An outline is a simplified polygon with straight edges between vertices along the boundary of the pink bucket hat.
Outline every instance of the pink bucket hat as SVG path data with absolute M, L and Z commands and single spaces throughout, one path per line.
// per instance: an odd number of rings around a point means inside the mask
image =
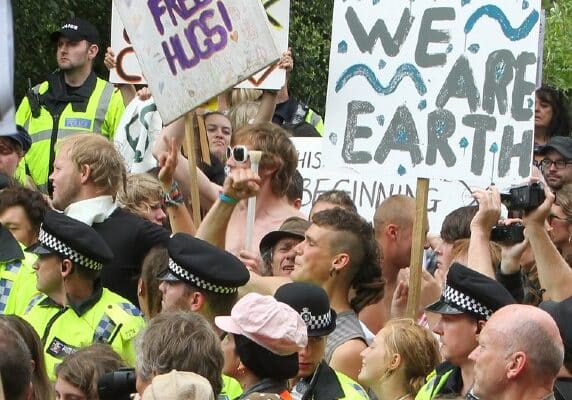
M 307 345 L 307 327 L 300 315 L 291 307 L 278 301 L 271 296 L 264 296 L 257 293 L 249 293 L 238 301 L 231 310 L 231 315 L 215 317 L 215 325 L 226 332 L 243 335 L 257 344 L 278 355 L 288 355 L 296 352 Z

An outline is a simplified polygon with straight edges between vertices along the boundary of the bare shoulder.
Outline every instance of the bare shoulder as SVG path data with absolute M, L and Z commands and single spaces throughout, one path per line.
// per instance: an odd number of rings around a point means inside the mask
M 352 339 L 341 345 L 334 351 L 331 359 L 329 365 L 334 369 L 345 374 L 351 378 L 357 380 L 362 363 L 360 354 L 367 346 L 363 340 L 359 339 Z

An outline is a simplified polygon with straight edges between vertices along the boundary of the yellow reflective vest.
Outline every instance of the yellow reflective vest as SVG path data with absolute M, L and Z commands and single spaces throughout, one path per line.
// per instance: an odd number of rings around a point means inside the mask
M 218 396 L 218 400 L 234 400 L 241 396 L 243 392 L 239 382 L 235 379 L 229 376 L 223 374 L 222 376 L 223 384 L 221 393 Z
M 38 293 L 36 286 L 36 274 L 32 267 L 37 257 L 35 254 L 24 252 L 23 257 L 0 262 L 0 314 L 11 314 L 22 315 L 25 308 L 28 303 L 33 296 Z M 19 244 L 23 252 L 25 246 Z
M 29 99 L 25 97 L 18 108 L 16 115 L 16 123 L 23 126 L 28 132 L 32 139 L 32 146 L 19 165 L 16 175 L 21 176 L 27 172 L 34 182 L 42 191 L 46 192 L 50 165 L 50 152 L 56 141 L 70 135 L 78 133 L 98 133 L 112 139 L 125 107 L 121 94 L 112 84 L 100 78 L 96 78 L 96 83 L 84 112 L 74 111 L 72 104 L 68 103 L 59 115 L 52 115 L 42 103 L 37 117 L 33 117 Z M 31 90 L 40 97 L 48 91 L 49 83 L 45 81 Z M 52 136 L 55 140 L 52 144 Z
M 61 362 L 65 357 L 78 349 L 96 342 L 109 344 L 127 362 L 133 367 L 135 360 L 134 339 L 145 323 L 140 310 L 122 297 L 106 289 L 99 286 L 91 297 L 78 304 L 61 306 L 44 294 L 39 294 L 31 299 L 22 316 L 26 320 L 34 327 L 43 342 L 47 370 L 50 380 L 55 380 L 55 366 Z

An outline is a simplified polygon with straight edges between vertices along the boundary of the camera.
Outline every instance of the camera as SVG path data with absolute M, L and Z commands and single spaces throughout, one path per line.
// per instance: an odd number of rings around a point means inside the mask
M 130 400 L 130 395 L 136 392 L 136 376 L 135 369 L 131 368 L 121 368 L 121 369 L 102 375 L 98 381 L 98 393 L 99 399 L 104 400 L 110 399 L 119 400 Z
M 507 207 L 508 211 L 529 211 L 538 207 L 545 199 L 544 188 L 542 184 L 537 182 L 534 182 L 526 185 L 511 187 L 508 191 L 508 193 L 501 193 L 501 202 Z
M 506 244 L 514 244 L 522 242 L 524 239 L 524 226 L 520 223 L 514 223 L 516 224 L 504 225 L 500 224 L 496 225 L 492 228 L 491 233 L 490 240 L 494 242 Z

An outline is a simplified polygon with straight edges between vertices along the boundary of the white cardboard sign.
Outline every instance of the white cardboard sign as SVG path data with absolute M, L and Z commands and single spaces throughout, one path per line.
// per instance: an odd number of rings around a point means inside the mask
M 282 52 L 288 50 L 289 21 L 290 0 L 262 0 L 262 4 L 267 16 L 267 21 L 271 30 L 275 42 L 278 49 Z M 237 86 L 238 88 L 259 89 L 273 89 L 278 90 L 285 84 L 285 70 L 277 68 L 277 63 L 274 63 L 241 83 Z
M 324 151 L 326 166 L 346 166 L 360 173 L 376 172 L 405 179 L 412 177 L 442 178 L 504 185 L 529 175 L 532 158 L 535 88 L 540 17 L 540 0 L 499 1 L 467 0 L 393 0 L 390 7 L 387 1 L 335 0 L 326 110 Z
M 16 132 L 15 119 L 15 108 L 13 94 L 14 72 L 14 56 L 11 1 L 0 2 L 0 60 L 4 60 L 0 64 L 0 134 L 5 133 L 9 134 Z
M 122 22 L 118 11 L 114 3 L 112 3 L 111 36 L 111 47 L 116 59 L 116 68 L 110 70 L 109 81 L 113 83 L 142 84 L 146 83 L 137 59 L 135 52 Z
M 199 0 L 183 2 L 160 0 L 139 1 L 131 0 L 114 0 L 137 56 L 164 123 L 168 124 L 189 111 L 279 59 L 280 53 L 276 47 L 266 21 L 266 16 L 261 2 L 249 0 Z
M 381 202 L 392 195 L 401 194 L 414 197 L 416 192 L 416 177 L 382 176 L 371 173 L 361 174 L 350 168 L 338 167 L 325 168 L 323 164 L 322 138 L 291 138 L 299 153 L 298 169 L 304 180 L 302 207 L 301 211 L 308 215 L 312 205 L 321 193 L 333 189 L 346 191 L 355 203 L 359 213 L 368 220 L 372 222 L 375 211 Z M 477 204 L 471 196 L 471 187 L 475 186 L 474 182 L 431 179 L 428 194 L 428 202 L 429 230 L 438 234 L 445 216 L 458 207 Z

